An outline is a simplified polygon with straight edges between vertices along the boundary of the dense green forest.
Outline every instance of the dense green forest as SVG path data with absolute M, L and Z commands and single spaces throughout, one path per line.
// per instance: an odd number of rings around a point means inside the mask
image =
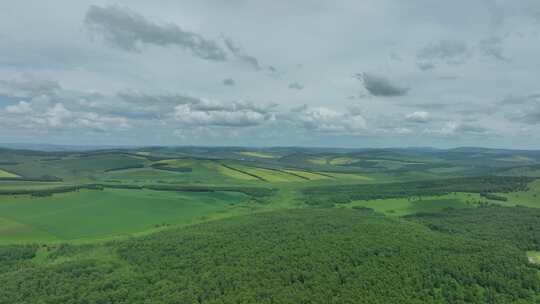
M 367 210 L 321 209 L 310 208 L 301 210 L 281 211 L 227 219 L 163 232 L 146 237 L 97 245 L 15 246 L 2 248 L 0 255 L 2 262 L 0 303 L 505 303 L 537 303 L 540 299 L 540 269 L 528 263 L 523 251 L 510 243 L 485 241 L 475 233 L 450 234 L 431 229 L 414 221 L 388 218 Z M 481 208 L 468 211 L 488 222 L 482 230 L 496 229 L 500 218 L 487 216 Z M 508 208 L 504 213 L 508 226 L 518 224 L 525 208 Z M 520 228 L 520 233 L 527 234 L 526 240 L 533 239 L 536 232 Z M 469 221 L 464 220 L 460 225 L 466 232 Z M 421 217 L 420 223 L 429 217 Z
M 354 200 L 363 200 L 396 198 L 430 196 L 438 196 L 456 192 L 480 193 L 489 197 L 491 192 L 497 192 L 504 193 L 518 191 L 526 191 L 528 183 L 534 180 L 533 178 L 521 177 L 493 176 L 483 176 L 481 177 L 469 177 L 446 179 L 413 181 L 407 182 L 376 184 L 339 185 L 312 187 L 307 187 L 303 191 L 306 197 L 306 203 L 313 205 L 327 205 L 335 203 L 347 203 Z
M 523 207 L 507 208 L 496 206 L 491 206 L 487 207 L 474 209 L 451 209 L 444 213 L 418 214 L 406 217 L 415 220 L 426 225 L 432 230 L 458 235 L 472 236 L 476 238 L 493 242 L 508 242 L 520 249 L 525 250 L 529 250 L 540 251 L 540 209 L 527 208 Z

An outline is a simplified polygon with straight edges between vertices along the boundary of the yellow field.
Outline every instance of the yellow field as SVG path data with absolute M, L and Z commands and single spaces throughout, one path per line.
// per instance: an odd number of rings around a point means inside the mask
M 162 160 L 155 163 L 164 164 L 166 164 L 175 167 L 185 167 L 193 165 L 194 161 L 193 160 L 185 159 L 169 159 L 165 160 Z
M 264 158 L 269 159 L 274 158 L 276 157 L 270 154 L 258 152 L 251 152 L 247 151 L 245 152 L 238 152 L 238 154 L 251 157 Z
M 4 170 L 0 169 L 0 178 L 11 178 L 20 177 L 17 175 Z
M 333 158 L 330 162 L 331 165 L 345 165 L 350 164 L 357 161 L 358 160 L 350 157 L 336 157 L 338 158 Z
M 325 165 L 327 164 L 327 160 L 324 158 L 310 158 L 312 159 L 308 159 L 308 162 L 319 165 Z
M 283 170 L 283 171 L 298 175 L 306 178 L 310 180 L 314 180 L 327 179 L 332 178 L 330 177 L 319 174 L 311 172 L 297 170 L 285 169 L 287 170 Z
M 226 176 L 238 179 L 245 180 L 258 180 L 258 179 L 252 176 L 233 170 L 222 165 L 221 165 L 217 167 L 217 171 L 222 174 Z
M 343 179 L 347 179 L 362 180 L 369 181 L 373 180 L 373 178 L 355 174 L 349 173 L 336 173 L 332 172 L 332 173 L 324 173 L 328 175 L 336 178 Z

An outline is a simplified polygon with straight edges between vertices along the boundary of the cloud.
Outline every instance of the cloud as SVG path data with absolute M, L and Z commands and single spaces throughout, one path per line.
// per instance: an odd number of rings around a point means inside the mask
M 136 52 L 140 52 L 140 45 L 176 46 L 189 51 L 195 56 L 205 60 L 220 61 L 227 61 L 226 53 L 218 43 L 212 40 L 205 38 L 199 34 L 184 30 L 172 23 L 160 24 L 155 23 L 147 19 L 143 16 L 127 8 L 116 6 L 111 6 L 103 7 L 92 5 L 87 12 L 85 18 L 85 24 L 88 29 L 95 33 L 100 35 L 109 43 L 125 51 Z
M 228 86 L 235 86 L 235 84 L 236 84 L 234 79 L 230 78 L 227 78 L 222 81 L 222 83 L 223 85 Z
M 5 80 L 0 80 L 0 92 L 7 95 L 11 96 L 26 97 L 32 97 L 42 95 L 53 95 L 62 89 L 61 85 L 57 82 L 52 80 L 46 79 L 29 74 L 24 74 L 19 77 L 11 79 Z
M 111 127 L 118 129 L 125 130 L 131 128 L 131 126 L 128 121 L 125 117 L 105 116 L 94 113 L 84 113 L 79 117 L 75 120 L 75 124 L 79 126 L 87 128 L 98 131 L 109 131 Z
M 540 101 L 540 93 L 534 93 L 530 94 L 521 96 L 510 95 L 506 97 L 502 100 L 498 102 L 498 104 L 505 105 L 515 105 L 522 104 L 535 103 L 539 103 Z
M 238 59 L 249 65 L 249 66 L 258 71 L 262 69 L 259 63 L 258 59 L 250 55 L 246 54 L 244 50 L 240 47 L 235 44 L 230 38 L 224 37 L 224 41 L 226 46 L 231 53 Z
M 434 68 L 437 63 L 443 62 L 449 65 L 460 65 L 465 63 L 471 56 L 472 52 L 466 43 L 457 41 L 441 40 L 443 41 L 433 42 L 418 50 L 416 55 L 417 59 L 417 66 L 422 70 Z
M 32 111 L 31 107 L 29 103 L 25 101 L 20 101 L 20 102 L 14 105 L 10 105 L 6 106 L 5 111 L 10 114 L 26 114 L 31 112 Z
M 488 133 L 488 129 L 478 124 L 474 123 L 464 123 L 460 122 L 450 121 L 445 124 L 442 128 L 438 129 L 424 129 L 424 133 L 430 134 L 451 135 L 458 135 L 462 134 L 469 135 L 484 135 Z
M 417 62 L 417 66 L 420 70 L 424 71 L 434 69 L 436 68 L 435 64 L 434 64 L 431 62 Z
M 47 102 L 42 103 L 36 102 L 32 102 L 21 101 L 16 104 L 6 106 L 4 110 L 4 115 L 0 112 L 2 119 L 9 121 L 12 126 L 27 129 L 33 129 L 37 131 L 58 130 L 72 131 L 78 129 L 89 129 L 102 131 L 107 131 L 111 129 L 128 129 L 130 126 L 127 118 L 118 116 L 103 115 L 97 113 L 78 110 L 68 109 L 64 103 L 58 102 L 51 104 Z
M 503 40 L 499 37 L 490 37 L 492 38 L 485 39 L 480 42 L 479 46 L 480 48 L 486 56 L 491 57 L 504 62 L 509 62 L 512 60 L 511 59 L 503 55 L 502 50 L 502 44 Z
M 360 74 L 356 74 L 355 77 L 363 81 L 363 84 L 365 88 L 370 94 L 374 96 L 389 97 L 394 97 L 406 95 L 409 90 L 409 88 L 400 87 L 390 82 L 387 78 L 377 75 L 365 73 Z
M 509 121 L 527 124 L 532 125 L 536 125 L 540 124 L 540 105 L 536 104 L 531 107 L 525 110 L 520 111 L 516 114 L 507 114 L 506 116 Z
M 365 132 L 367 129 L 367 125 L 366 121 L 362 115 L 355 113 L 349 113 L 339 112 L 335 110 L 324 107 L 309 107 L 305 104 L 304 106 L 292 109 L 289 120 L 298 127 L 308 130 L 326 133 L 351 134 L 355 134 Z
M 183 105 L 179 105 L 174 108 L 174 118 L 178 121 L 184 124 L 194 126 L 214 126 L 237 127 L 247 127 L 260 125 L 269 120 L 271 116 L 260 112 L 245 108 L 232 109 L 228 109 L 225 107 L 202 107 L 191 104 L 187 104 Z
M 146 93 L 136 90 L 127 89 L 119 92 L 116 95 L 126 102 L 142 105 L 173 105 L 182 104 L 197 103 L 201 101 L 197 98 L 185 95 L 179 94 L 150 94 Z
M 426 123 L 430 121 L 430 115 L 428 112 L 424 111 L 417 111 L 406 115 L 405 118 L 406 121 L 416 123 Z
M 292 82 L 294 83 L 290 83 L 288 86 L 289 89 L 300 90 L 301 90 L 305 87 L 303 85 L 297 82 Z

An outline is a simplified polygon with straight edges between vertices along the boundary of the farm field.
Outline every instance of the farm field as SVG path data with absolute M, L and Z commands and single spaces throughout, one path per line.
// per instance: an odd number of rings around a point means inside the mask
M 175 192 L 144 190 L 110 189 L 103 190 L 82 190 L 78 192 L 63 193 L 48 197 L 34 197 L 28 196 L 10 197 L 0 197 L 0 243 L 16 242 L 19 240 L 26 241 L 35 233 L 34 241 L 67 241 L 81 239 L 90 239 L 141 232 L 165 225 L 173 225 L 193 223 L 209 217 L 218 212 L 223 212 L 233 204 L 240 204 L 246 201 L 246 196 L 240 193 L 228 192 Z
M 238 154 L 246 156 L 254 157 L 258 158 L 269 159 L 275 158 L 275 156 L 267 153 L 257 152 L 253 152 L 254 151 L 250 152 L 238 152 Z
M 10 172 L 0 169 L 0 178 L 14 178 L 19 177 L 19 176 Z

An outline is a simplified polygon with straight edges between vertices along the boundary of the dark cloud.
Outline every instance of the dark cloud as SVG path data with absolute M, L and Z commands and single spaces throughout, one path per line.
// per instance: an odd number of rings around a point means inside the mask
M 226 46 L 231 53 L 238 59 L 248 64 L 249 66 L 258 71 L 262 69 L 259 63 L 258 59 L 252 56 L 245 53 L 243 49 L 234 43 L 231 38 L 224 37 L 224 41 Z
M 409 90 L 409 88 L 400 87 L 390 82 L 390 80 L 382 76 L 371 74 L 365 73 L 360 74 L 356 74 L 355 77 L 356 78 L 363 81 L 363 84 L 365 88 L 370 94 L 374 96 L 389 97 L 394 97 L 406 95 Z
M 236 84 L 234 79 L 230 78 L 227 78 L 222 81 L 222 83 L 223 85 L 228 86 L 235 86 Z
M 227 60 L 226 52 L 214 41 L 207 39 L 196 33 L 183 30 L 173 23 L 159 24 L 155 23 L 147 19 L 143 16 L 127 8 L 116 6 L 111 6 L 103 7 L 92 5 L 86 13 L 85 21 L 85 25 L 93 32 L 103 36 L 106 41 L 123 50 L 134 52 L 140 51 L 140 45 L 149 44 L 161 46 L 177 46 L 183 49 L 188 50 L 195 56 L 206 60 L 221 61 Z
M 304 87 L 305 86 L 297 82 L 292 82 L 294 83 L 290 83 L 288 86 L 289 89 L 300 90 L 302 90 Z
M 417 66 L 420 70 L 424 71 L 434 69 L 436 67 L 435 64 L 434 64 L 430 62 L 417 62 Z

